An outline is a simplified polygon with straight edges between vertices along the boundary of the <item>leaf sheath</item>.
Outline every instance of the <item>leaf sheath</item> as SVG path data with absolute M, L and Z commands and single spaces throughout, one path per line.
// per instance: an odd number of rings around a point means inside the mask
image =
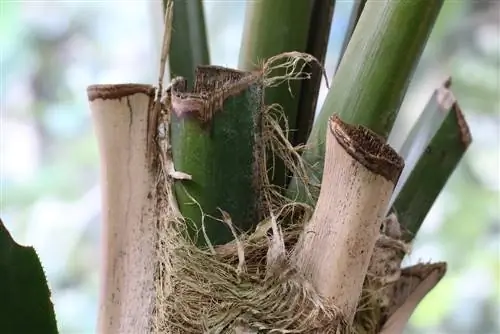
M 176 196 L 181 212 L 193 224 L 193 232 L 200 231 L 204 228 L 211 243 L 218 244 L 229 241 L 232 237 L 230 229 L 221 222 L 214 218 L 220 216 L 219 208 L 227 212 L 238 229 L 245 231 L 251 228 L 259 220 L 260 187 L 258 178 L 259 164 L 261 113 L 263 95 L 261 78 L 254 74 L 212 66 L 198 68 L 193 93 L 187 92 L 186 81 L 182 78 L 174 80 L 172 87 L 172 109 L 171 132 L 172 155 L 176 170 L 191 175 L 192 180 L 178 180 L 175 185 Z M 200 244 L 204 242 L 203 234 L 192 234 Z

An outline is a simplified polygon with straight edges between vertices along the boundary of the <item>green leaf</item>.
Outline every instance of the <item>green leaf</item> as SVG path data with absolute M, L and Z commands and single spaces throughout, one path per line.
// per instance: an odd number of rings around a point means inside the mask
M 191 175 L 192 180 L 177 181 L 175 185 L 176 197 L 182 214 L 192 222 L 199 231 L 202 226 L 203 217 L 208 237 L 213 244 L 220 244 L 231 240 L 232 236 L 230 229 L 222 222 L 211 217 L 220 217 L 219 208 L 229 213 L 233 222 L 239 230 L 247 231 L 259 221 L 259 198 L 260 190 L 258 174 L 259 168 L 259 138 L 261 122 L 262 98 L 262 77 L 249 73 L 213 66 L 198 68 L 193 92 L 188 94 L 185 80 L 179 79 L 172 83 L 172 105 L 171 138 L 173 161 L 176 170 Z M 200 245 L 204 242 L 203 234 L 193 235 Z
M 34 333 L 45 334 L 58 333 L 53 305 L 50 298 L 50 293 L 40 260 L 32 247 L 24 247 L 15 242 L 0 219 L 0 333 L 5 334 Z

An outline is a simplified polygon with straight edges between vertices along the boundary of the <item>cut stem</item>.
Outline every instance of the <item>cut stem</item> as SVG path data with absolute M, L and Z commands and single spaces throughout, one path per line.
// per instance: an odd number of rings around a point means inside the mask
M 311 221 L 307 224 L 298 244 L 296 255 L 296 262 L 302 273 L 307 276 L 325 298 L 331 298 L 334 304 L 339 307 L 348 320 L 352 322 L 375 244 L 388 202 L 403 166 L 403 161 L 382 139 L 367 129 L 346 124 L 335 115 L 330 122 L 330 130 L 326 136 L 327 148 L 325 163 L 325 173 L 318 202 Z
M 411 241 L 416 235 L 429 211 L 468 148 L 472 140 L 468 126 L 462 113 L 457 103 L 453 102 L 451 107 L 444 120 L 434 136 L 423 152 L 401 188 L 400 192 L 396 196 L 392 207 L 396 213 L 401 224 L 405 231 L 403 236 L 406 241 Z
M 401 190 L 409 176 L 424 153 L 430 142 L 435 135 L 456 102 L 456 100 L 450 89 L 451 80 L 447 80 L 443 85 L 434 92 L 417 121 L 412 128 L 406 139 L 398 152 L 402 156 L 405 161 L 405 165 L 391 200 L 391 206 Z
M 259 221 L 260 207 L 259 158 L 263 92 L 261 76 L 248 73 L 214 66 L 198 67 L 193 93 L 189 93 L 186 88 L 186 81 L 182 78 L 175 79 L 172 85 L 171 101 L 172 105 L 171 134 L 172 153 L 175 169 L 191 176 L 191 180 L 177 180 L 175 186 L 177 201 L 181 212 L 191 225 L 192 236 L 200 244 L 218 244 L 227 242 L 233 238 L 231 231 L 222 221 L 213 218 L 220 217 L 219 208 L 229 213 L 236 227 L 242 231 L 247 231 Z
M 436 263 L 432 264 L 420 264 L 402 269 L 401 276 L 391 289 L 395 293 L 392 297 L 392 304 L 384 315 L 388 317 L 383 326 L 379 334 L 403 334 L 405 329 L 412 314 L 419 304 L 432 289 L 439 283 L 446 273 L 446 263 Z
M 150 331 L 150 323 L 155 297 L 153 277 L 155 273 L 154 261 L 156 252 L 155 245 L 155 206 L 154 193 L 155 169 L 153 164 L 154 152 L 153 137 L 156 131 L 156 115 L 154 107 L 155 88 L 149 85 L 123 84 L 121 85 L 97 85 L 88 87 L 88 97 L 96 131 L 101 159 L 101 174 L 103 189 L 103 264 L 99 311 L 98 333 L 118 333 L 122 332 L 145 333 Z

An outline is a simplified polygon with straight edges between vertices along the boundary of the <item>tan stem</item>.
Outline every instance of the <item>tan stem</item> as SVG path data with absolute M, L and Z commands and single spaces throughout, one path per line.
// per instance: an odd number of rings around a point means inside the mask
M 334 304 L 339 307 L 348 321 L 352 322 L 367 270 L 379 232 L 380 227 L 387 205 L 403 166 L 403 160 L 376 135 L 365 128 L 351 126 L 342 122 L 338 117 L 334 116 L 330 121 L 330 129 L 327 133 L 324 171 L 320 195 L 311 221 L 307 224 L 296 249 L 295 257 L 297 266 L 312 282 L 323 296 L 331 299 Z
M 379 334 L 402 334 L 405 329 L 412 314 L 422 300 L 440 281 L 444 276 L 446 272 L 446 263 L 436 263 L 432 264 L 418 264 L 414 266 L 403 269 L 400 279 L 391 286 L 392 296 L 392 303 L 388 310 L 388 319 L 384 324 Z
M 146 333 L 150 331 L 154 294 L 155 223 L 154 218 L 155 206 L 153 192 L 155 171 L 151 159 L 154 155 L 153 142 L 156 115 L 154 107 L 154 87 L 147 85 L 124 84 L 120 85 L 97 85 L 88 87 L 88 97 L 98 141 L 101 160 L 101 180 L 103 196 L 103 244 L 103 266 L 101 282 L 98 328 L 99 333 Z

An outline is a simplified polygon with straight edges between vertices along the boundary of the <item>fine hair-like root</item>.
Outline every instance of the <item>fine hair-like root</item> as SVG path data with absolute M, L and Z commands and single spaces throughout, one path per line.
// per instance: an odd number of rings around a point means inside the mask
M 282 108 L 278 105 L 266 106 L 262 112 L 262 149 L 259 175 L 261 179 L 264 217 L 255 230 L 238 235 L 234 229 L 229 215 L 221 210 L 222 221 L 233 231 L 234 240 L 224 245 L 199 248 L 187 237 L 185 221 L 178 210 L 173 191 L 173 182 L 183 182 L 175 179 L 190 179 L 180 171 L 175 171 L 170 153 L 169 134 L 169 96 L 163 98 L 164 104 L 159 123 L 159 170 L 155 195 L 158 238 L 157 243 L 157 271 L 155 279 L 156 297 L 152 328 L 155 333 L 336 333 L 376 333 L 379 315 L 365 310 L 376 310 L 380 292 L 389 281 L 385 282 L 382 278 L 386 276 L 384 268 L 373 268 L 365 283 L 365 288 L 354 326 L 349 326 L 335 305 L 318 294 L 313 285 L 305 279 L 289 260 L 299 236 L 312 214 L 312 208 L 305 204 L 296 202 L 282 195 L 282 190 L 270 183 L 267 168 L 275 158 L 283 160 L 287 169 L 305 183 L 311 185 L 307 179 L 306 168 L 300 154 L 301 147 L 293 147 L 287 139 L 287 124 Z M 264 88 L 289 81 L 309 78 L 302 72 L 304 63 L 316 61 L 313 57 L 298 53 L 290 53 L 268 60 L 262 69 Z M 394 239 L 379 242 L 382 253 L 407 251 L 403 244 Z M 272 78 L 271 71 L 285 68 L 285 74 Z M 286 61 L 276 65 L 279 59 Z

